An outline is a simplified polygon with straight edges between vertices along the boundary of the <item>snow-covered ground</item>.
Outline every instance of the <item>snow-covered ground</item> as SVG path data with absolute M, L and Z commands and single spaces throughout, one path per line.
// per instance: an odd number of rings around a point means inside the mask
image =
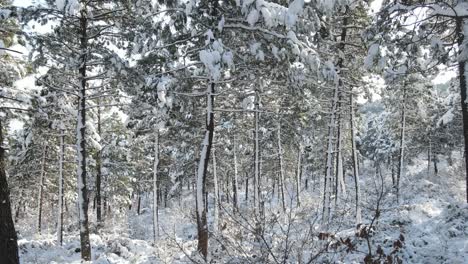
M 452 167 L 442 164 L 439 174 L 427 173 L 427 166 L 422 159 L 407 167 L 406 175 L 403 179 L 401 201 L 397 204 L 395 195 L 391 192 L 389 172 L 384 171 L 384 190 L 380 205 L 380 216 L 375 218 L 373 231 L 369 238 L 370 248 L 375 260 L 381 254 L 381 263 L 386 256 L 401 260 L 405 263 L 445 263 L 449 264 L 468 263 L 468 207 L 464 200 L 465 195 L 463 174 L 460 165 Z M 325 227 L 319 223 L 320 205 L 320 194 L 304 189 L 300 208 L 295 207 L 283 213 L 277 199 L 265 206 L 265 229 L 260 239 L 254 235 L 256 228 L 248 218 L 248 207 L 243 208 L 239 214 L 231 213 L 230 208 L 223 208 L 219 233 L 210 238 L 210 254 L 215 263 L 273 263 L 277 262 L 294 263 L 363 263 L 369 249 L 366 237 L 356 235 L 353 206 L 346 205 L 353 202 L 352 178 L 347 178 L 348 196 L 342 200 L 328 229 L 332 236 L 323 238 Z M 144 198 L 142 213 L 138 216 L 133 209 L 119 216 L 109 217 L 99 232 L 93 227 L 91 238 L 93 263 L 188 263 L 201 261 L 196 252 L 197 240 L 192 191 L 185 190 L 184 196 L 171 202 L 169 207 L 160 210 L 160 237 L 153 243 L 152 214 L 149 204 Z M 77 231 L 65 233 L 63 246 L 59 246 L 52 231 L 42 235 L 33 234 L 27 220 L 19 223 L 20 238 L 19 242 L 21 263 L 80 263 L 79 238 Z M 371 169 L 365 169 L 362 176 L 363 197 L 370 197 L 363 201 L 363 221 L 368 227 L 375 215 L 377 199 L 380 195 L 381 182 Z M 348 237 L 350 243 L 344 242 Z

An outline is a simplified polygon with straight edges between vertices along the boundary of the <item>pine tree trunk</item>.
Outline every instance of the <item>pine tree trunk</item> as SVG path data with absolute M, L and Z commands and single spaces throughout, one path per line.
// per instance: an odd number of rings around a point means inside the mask
M 78 197 L 79 217 L 81 252 L 81 257 L 83 261 L 91 261 L 91 250 L 89 237 L 88 216 L 88 203 L 86 179 L 86 130 L 86 103 L 87 71 L 87 63 L 88 43 L 87 28 L 88 24 L 87 15 L 87 5 L 88 1 L 82 0 L 81 2 L 82 6 L 79 19 L 80 25 L 80 40 L 79 77 L 80 87 L 78 92 L 79 96 L 77 123 L 77 153 L 78 159 L 77 169 Z
M 153 175 L 153 236 L 154 242 L 156 242 L 158 237 L 159 237 L 159 232 L 158 205 L 158 179 L 157 174 L 158 176 L 159 156 L 159 132 L 158 130 L 155 134 L 154 149 L 154 154 Z
M 356 222 L 357 224 L 361 223 L 361 219 L 360 196 L 359 173 L 357 154 L 356 143 L 355 139 L 356 135 L 355 134 L 354 111 L 354 104 L 352 91 L 351 90 L 350 97 L 350 115 L 351 137 L 352 158 L 353 164 L 353 170 L 355 189 L 355 206 Z
M 428 156 L 427 154 L 427 157 L 428 161 L 427 166 L 427 170 L 428 174 L 430 174 L 431 158 L 432 152 L 431 154 L 432 150 L 432 142 L 429 138 Z
M 340 90 L 342 86 L 342 77 L 338 75 L 338 80 L 336 81 L 335 86 L 334 94 L 332 102 L 332 109 L 330 119 L 328 126 L 328 132 L 326 162 L 326 167 L 324 183 L 323 215 L 322 218 L 323 222 L 327 222 L 329 220 L 331 208 L 332 177 L 333 155 L 333 139 L 336 120 L 337 109 L 339 102 Z M 344 55 L 345 51 L 345 43 L 347 35 L 348 16 L 349 7 L 345 5 L 345 12 L 343 17 L 343 21 L 342 30 L 340 36 L 341 43 L 340 41 L 338 48 Z M 339 70 L 343 68 L 344 62 L 344 58 L 339 57 L 337 64 Z
M 219 222 L 219 187 L 216 164 L 215 148 L 213 147 L 212 149 L 213 159 L 212 163 L 213 169 L 214 193 L 214 213 L 213 230 L 216 234 L 218 232 Z
M 64 139 L 65 135 L 63 129 L 61 129 L 60 132 L 60 142 L 59 163 L 59 181 L 58 208 L 59 212 L 58 213 L 57 234 L 57 240 L 60 245 L 64 244 L 63 243 L 63 218 L 64 214 L 63 213 L 64 191 L 63 167 L 64 159 L 65 146 Z
M 341 169 L 340 167 L 342 164 L 340 160 L 341 156 L 341 103 L 341 99 L 342 95 L 340 90 L 338 98 L 337 115 L 336 135 L 335 160 L 335 173 L 334 171 L 335 177 L 335 184 L 334 188 L 335 202 L 335 207 L 338 201 L 339 191 L 339 174 Z
M 339 87 L 338 83 L 335 87 L 333 100 L 332 101 L 332 109 L 329 123 L 328 124 L 328 137 L 327 141 L 326 162 L 324 183 L 324 187 L 323 212 L 322 221 L 326 222 L 329 220 L 331 208 L 332 181 L 333 179 L 332 175 L 333 157 L 333 140 L 335 124 L 335 118 L 338 99 Z
M 396 182 L 396 188 L 397 202 L 399 202 L 400 188 L 400 180 L 403 175 L 404 152 L 405 144 L 405 139 L 406 117 L 406 84 L 404 84 L 403 89 L 403 94 L 401 120 L 400 137 L 399 158 L 398 169 L 397 173 Z
M 285 199 L 285 190 L 284 174 L 283 153 L 282 145 L 281 140 L 281 124 L 279 120 L 278 122 L 277 137 L 278 152 L 279 170 L 279 192 L 281 195 L 281 202 L 283 210 L 284 211 L 286 210 Z
M 0 118 L 0 201 L 4 201 L 0 203 L 0 255 L 3 262 L 1 263 L 10 264 L 19 264 L 19 257 L 18 252 L 17 237 L 12 217 L 10 198 L 9 194 L 9 190 L 6 173 L 5 154 L 5 150 L 3 146 L 4 139 L 3 138 L 3 130 L 2 121 Z
M 238 202 L 239 204 L 238 197 L 238 173 L 237 154 L 237 145 L 235 135 L 233 137 L 233 144 L 234 164 L 234 170 L 233 189 L 233 206 L 235 211 L 238 211 Z
M 197 215 L 198 244 L 197 249 L 203 256 L 205 260 L 207 260 L 208 252 L 208 236 L 207 215 L 206 200 L 204 197 L 206 186 L 207 172 L 214 134 L 214 114 L 213 109 L 215 88 L 215 84 L 213 82 L 208 85 L 207 92 L 207 115 L 205 136 L 203 141 L 203 145 L 198 166 L 197 175 L 197 193 L 196 197 Z
M 43 197 L 43 192 L 45 177 L 45 166 L 46 162 L 47 150 L 48 146 L 45 146 L 44 149 L 41 163 L 40 180 L 39 184 L 38 201 L 38 209 L 37 230 L 39 234 L 41 234 L 42 224 L 42 217 Z
M 137 215 L 140 215 L 141 211 L 141 194 L 138 190 L 138 194 L 137 207 Z
M 246 203 L 248 202 L 249 188 L 249 176 L 247 170 L 245 173 L 245 199 Z
M 459 79 L 460 89 L 460 97 L 461 101 L 463 130 L 464 142 L 465 173 L 466 181 L 466 201 L 468 204 L 468 107 L 467 96 L 466 69 L 466 60 L 458 62 Z M 460 54 L 462 52 L 465 38 L 464 33 L 466 27 L 465 23 L 464 18 L 457 18 L 456 25 L 458 48 Z
M 302 146 L 299 146 L 298 153 L 297 161 L 296 178 L 296 199 L 297 205 L 299 208 L 301 203 L 300 200 L 300 191 L 301 187 L 300 182 L 301 184 L 302 162 L 301 164 L 302 158 Z
M 96 203 L 96 215 L 98 227 L 101 225 L 102 220 L 102 216 L 101 191 L 102 169 L 102 163 L 101 159 L 102 153 L 101 149 L 100 149 L 96 151 L 96 171 L 97 169 L 96 176 L 96 197 L 95 195 Z M 100 110 L 101 102 L 99 98 L 98 100 L 97 115 L 97 132 L 100 138 L 102 134 L 101 127 L 101 108 Z
M 260 204 L 259 191 L 260 186 L 259 185 L 259 150 L 259 106 L 260 102 L 259 93 L 260 92 L 256 91 L 255 98 L 255 109 L 254 116 L 255 120 L 254 139 L 254 167 L 255 165 L 254 174 L 254 204 L 255 214 L 257 218 L 259 215 Z

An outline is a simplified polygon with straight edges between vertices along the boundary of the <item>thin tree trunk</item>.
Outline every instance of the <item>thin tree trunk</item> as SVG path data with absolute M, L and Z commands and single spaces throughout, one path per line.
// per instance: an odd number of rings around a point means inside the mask
M 7 264 L 19 264 L 19 260 L 17 240 L 17 236 L 14 225 L 12 217 L 10 198 L 9 194 L 9 190 L 6 173 L 5 171 L 6 167 L 5 162 L 5 150 L 3 146 L 3 130 L 2 121 L 0 118 L 0 201 L 2 201 L 0 204 L 0 255 L 2 259 Z
M 212 163 L 213 169 L 214 190 L 214 217 L 213 230 L 216 234 L 218 232 L 219 222 L 219 194 L 217 170 L 216 165 L 217 167 L 216 161 L 215 150 L 214 146 L 212 149 L 213 159 Z
M 207 172 L 214 134 L 214 114 L 213 110 L 215 87 L 214 81 L 208 85 L 207 92 L 207 115 L 205 136 L 203 141 L 203 145 L 198 166 L 197 175 L 197 196 L 196 194 L 197 216 L 198 244 L 197 249 L 203 256 L 206 262 L 208 254 L 208 237 L 207 214 L 207 208 L 205 207 L 206 201 L 204 197 L 206 185 Z
M 237 144 L 236 139 L 234 134 L 233 139 L 233 144 L 234 164 L 234 171 L 233 190 L 233 202 L 234 210 L 238 211 L 238 174 L 237 155 Z
M 260 202 L 259 193 L 259 187 L 260 189 L 259 182 L 259 128 L 259 106 L 260 102 L 259 93 L 260 92 L 256 91 L 255 98 L 255 109 L 254 116 L 255 120 L 254 141 L 254 163 L 255 167 L 254 174 L 254 204 L 255 214 L 257 218 L 259 215 Z
M 323 222 L 327 222 L 330 216 L 331 206 L 332 179 L 333 153 L 333 139 L 335 123 L 335 118 L 337 103 L 338 99 L 339 85 L 336 85 L 335 88 L 334 95 L 332 103 L 332 109 L 329 123 L 328 124 L 328 134 L 327 145 L 326 160 L 326 164 L 324 184 L 323 214 L 322 218 Z
M 96 203 L 96 215 L 98 227 L 99 227 L 102 221 L 102 215 L 101 194 L 101 190 L 102 168 L 102 163 L 101 159 L 102 153 L 101 149 L 96 150 L 96 171 L 97 169 L 96 178 L 96 197 L 95 195 Z M 98 99 L 97 116 L 97 132 L 99 136 L 100 138 L 102 134 L 101 127 L 101 111 L 100 107 L 101 105 L 101 101 L 102 100 Z
M 404 84 L 403 89 L 402 111 L 401 118 L 400 140 L 399 156 L 399 160 L 397 176 L 396 181 L 396 188 L 397 200 L 399 203 L 400 187 L 400 180 L 403 175 L 404 152 L 405 144 L 405 139 L 406 117 L 406 84 Z
M 281 200 L 283 211 L 287 210 L 286 209 L 285 202 L 285 195 L 284 184 L 285 186 L 284 177 L 284 171 L 283 156 L 283 152 L 281 140 L 281 123 L 282 122 L 278 121 L 277 138 L 278 151 L 279 171 L 279 191 L 281 195 Z
M 159 132 L 158 130 L 155 134 L 154 149 L 154 164 L 153 171 L 153 238 L 155 243 L 157 242 L 156 241 L 159 236 L 159 229 L 158 208 L 158 180 L 157 173 L 158 175 L 159 155 Z
M 336 138 L 335 157 L 335 184 L 334 188 L 335 200 L 335 206 L 337 205 L 339 193 L 339 187 L 340 183 L 339 179 L 340 175 L 339 175 L 342 170 L 343 169 L 339 167 L 343 165 L 342 164 L 340 160 L 341 158 L 341 111 L 342 111 L 341 107 L 341 103 L 342 95 L 340 90 L 338 98 L 337 113 Z
M 137 203 L 137 215 L 140 215 L 141 209 L 141 194 L 138 190 L 138 193 L 137 198 L 138 196 Z
M 245 173 L 245 199 L 246 203 L 248 202 L 249 186 L 249 176 L 247 170 Z
M 430 174 L 431 158 L 432 146 L 432 142 L 429 138 L 429 141 L 428 153 L 427 157 L 428 161 L 427 166 L 427 170 L 428 174 Z
M 299 146 L 298 153 L 297 161 L 296 178 L 296 199 L 297 205 L 299 208 L 301 203 L 300 200 L 300 191 L 301 187 L 300 182 L 301 184 L 302 162 L 301 164 L 302 156 L 302 146 Z
M 45 166 L 46 162 L 47 150 L 48 146 L 45 146 L 44 149 L 41 163 L 40 180 L 39 184 L 38 203 L 38 209 L 37 230 L 39 234 L 41 234 L 42 224 L 42 217 L 43 197 L 43 192 L 45 177 Z
M 82 0 L 79 20 L 80 24 L 80 39 L 79 76 L 79 97 L 77 123 L 77 157 L 78 155 L 77 174 L 78 180 L 77 180 L 79 216 L 81 255 L 82 260 L 87 261 L 91 261 L 91 250 L 89 237 L 88 216 L 88 203 L 86 179 L 86 159 L 87 155 L 86 150 L 86 98 L 87 76 L 87 63 L 88 43 L 87 28 L 88 24 L 87 15 L 88 15 L 87 6 L 88 1 Z
M 353 170 L 355 189 L 355 205 L 356 223 L 358 224 L 362 222 L 361 217 L 360 196 L 359 173 L 357 154 L 356 142 L 355 139 L 356 135 L 355 134 L 354 111 L 354 104 L 352 91 L 351 90 L 350 97 L 350 115 L 351 137 L 352 156 L 353 166 Z
M 468 204 L 468 114 L 467 91 L 466 74 L 465 70 L 466 64 L 466 59 L 458 62 L 459 79 L 460 87 L 460 95 L 461 102 L 463 127 L 464 143 L 465 172 L 466 182 L 466 201 Z M 463 46 L 465 37 L 464 34 L 466 26 L 465 23 L 464 18 L 456 18 L 456 25 L 458 48 L 460 54 L 464 50 Z
M 65 135 L 63 129 L 61 129 L 60 132 L 60 142 L 59 163 L 59 181 L 58 208 L 59 212 L 58 214 L 57 235 L 57 240 L 60 245 L 64 244 L 63 243 L 63 215 L 64 188 L 63 169 L 63 165 L 65 148 L 64 139 Z
M 327 222 L 329 220 L 331 208 L 332 177 L 333 155 L 333 140 L 337 109 L 338 105 L 340 89 L 342 86 L 342 81 L 341 76 L 339 76 L 335 86 L 334 94 L 332 104 L 332 108 L 329 125 L 328 126 L 328 139 L 326 159 L 326 165 L 324 185 L 323 214 L 322 218 L 323 222 Z M 349 7 L 346 5 L 343 20 L 342 30 L 340 36 L 341 43 L 339 44 L 338 48 L 344 55 L 345 49 L 345 43 L 347 35 L 348 15 Z M 343 68 L 344 62 L 344 58 L 339 58 L 337 63 L 338 69 Z

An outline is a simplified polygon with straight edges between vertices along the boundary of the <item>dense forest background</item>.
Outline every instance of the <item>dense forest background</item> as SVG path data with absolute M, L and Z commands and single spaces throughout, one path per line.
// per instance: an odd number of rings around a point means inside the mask
M 184 263 L 465 263 L 468 256 L 468 154 L 468 109 L 466 75 L 468 19 L 468 1 L 390 0 L 39 0 L 0 0 L 0 263 Z

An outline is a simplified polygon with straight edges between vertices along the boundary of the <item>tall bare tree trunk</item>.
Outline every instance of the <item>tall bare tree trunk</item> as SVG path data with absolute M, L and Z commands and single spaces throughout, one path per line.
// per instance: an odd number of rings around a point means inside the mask
M 464 142 L 465 173 L 466 181 L 466 201 L 468 204 L 468 107 L 467 96 L 466 69 L 466 59 L 458 62 L 459 81 L 460 91 L 460 97 L 461 101 L 463 130 Z M 464 50 L 463 46 L 465 37 L 464 33 L 467 26 L 463 18 L 456 18 L 456 27 L 458 47 L 459 53 L 460 53 Z
M 322 219 L 323 222 L 328 222 L 330 216 L 331 206 L 332 180 L 333 152 L 333 141 L 334 131 L 336 124 L 336 119 L 337 109 L 339 102 L 340 90 L 343 84 L 342 81 L 342 77 L 338 75 L 338 79 L 335 84 L 334 94 L 332 102 L 332 108 L 329 125 L 328 126 L 328 132 L 326 162 L 326 166 L 324 184 L 323 214 Z M 345 12 L 343 15 L 343 22 L 340 37 L 341 42 L 339 43 L 338 48 L 344 55 L 345 52 L 345 41 L 346 41 L 349 18 L 348 15 L 349 11 L 349 7 L 345 5 Z M 339 71 L 344 65 L 344 58 L 340 57 L 338 60 L 337 64 Z
M 297 205 L 299 208 L 301 203 L 300 199 L 301 181 L 302 165 L 301 160 L 302 162 L 302 146 L 299 146 L 298 151 L 297 163 L 296 176 L 296 199 Z
M 82 0 L 79 20 L 80 24 L 80 39 L 79 76 L 79 89 L 78 93 L 79 97 L 77 123 L 77 176 L 78 178 L 77 183 L 79 215 L 80 236 L 81 248 L 81 257 L 83 261 L 91 261 L 91 250 L 89 237 L 88 216 L 88 198 L 86 180 L 86 108 L 87 69 L 88 43 L 87 26 L 88 28 L 87 7 L 88 1 Z
M 322 222 L 328 222 L 330 216 L 331 208 L 332 181 L 333 179 L 332 175 L 333 157 L 333 145 L 334 129 L 336 125 L 335 118 L 338 99 L 339 86 L 338 83 L 335 87 L 333 100 L 332 101 L 332 109 L 330 119 L 328 125 L 328 134 L 326 156 L 326 161 L 325 166 L 326 164 L 324 183 L 323 213 L 322 218 Z
M 283 153 L 282 145 L 281 140 L 281 123 L 279 119 L 278 123 L 277 136 L 278 153 L 279 169 L 279 192 L 281 195 L 281 202 L 283 210 L 284 211 L 286 210 L 285 201 L 285 190 L 284 174 Z
M 155 135 L 154 146 L 154 154 L 153 175 L 153 236 L 154 242 L 156 242 L 158 237 L 159 237 L 159 229 L 158 208 L 158 178 L 159 154 L 159 131 L 156 131 Z
M 396 184 L 396 188 L 397 202 L 399 202 L 400 188 L 400 180 L 403 175 L 404 156 L 405 142 L 406 117 L 406 84 L 404 84 L 403 89 L 403 94 L 401 118 L 400 138 L 399 157 L 398 169 L 397 173 Z
M 233 144 L 234 164 L 234 170 L 233 189 L 233 202 L 234 210 L 238 211 L 238 202 L 239 204 L 238 197 L 238 173 L 237 154 L 237 144 L 236 139 L 234 134 L 233 139 Z
M 203 141 L 203 145 L 198 166 L 197 175 L 197 196 L 196 194 L 197 216 L 198 244 L 197 249 L 203 256 L 205 260 L 207 260 L 208 252 L 208 237 L 207 214 L 207 209 L 205 206 L 206 201 L 204 197 L 206 185 L 207 172 L 211 150 L 213 142 L 214 128 L 214 114 L 213 110 L 215 87 L 214 81 L 208 85 L 207 92 L 207 115 L 205 136 Z
M 430 138 L 429 138 L 428 154 L 427 157 L 428 161 L 427 166 L 427 172 L 429 176 L 430 173 L 431 162 L 432 148 L 432 142 Z M 428 136 L 430 137 L 430 135 Z
M 45 166 L 46 162 L 47 150 L 48 146 L 44 146 L 44 149 L 41 163 L 40 178 L 39 186 L 38 199 L 38 209 L 37 230 L 39 234 L 41 234 L 42 224 L 42 217 L 43 197 L 43 192 L 45 177 Z
M 256 91 L 255 96 L 255 109 L 254 116 L 255 120 L 254 139 L 254 168 L 255 166 L 254 175 L 254 204 L 255 214 L 258 218 L 259 214 L 260 205 L 259 190 L 260 186 L 259 185 L 259 130 L 259 106 L 260 102 L 259 93 L 260 92 Z
M 215 233 L 218 232 L 219 222 L 219 189 L 217 172 L 216 163 L 215 149 L 213 146 L 212 150 L 213 158 L 213 164 L 212 162 L 213 170 L 214 190 L 214 215 L 213 230 Z
M 101 192 L 102 170 L 102 151 L 103 150 L 99 149 L 96 152 L 96 171 L 97 169 L 96 176 L 96 214 L 97 222 L 98 226 L 100 226 L 102 221 L 102 213 Z M 101 123 L 101 101 L 102 100 L 98 99 L 97 116 L 97 132 L 100 138 L 102 136 Z
M 57 240 L 60 245 L 64 244 L 63 243 L 63 213 L 64 191 L 63 167 L 64 160 L 65 146 L 64 138 L 65 136 L 64 131 L 62 128 L 60 131 L 60 141 L 59 162 L 59 181 L 58 208 L 59 212 L 58 213 L 57 234 Z
M 9 190 L 6 173 L 5 154 L 5 150 L 3 146 L 4 139 L 3 138 L 3 130 L 2 121 L 0 117 L 0 201 L 4 201 L 0 203 L 0 254 L 2 260 L 6 264 L 19 264 L 19 260 L 17 240 L 17 236 L 14 225 L 12 217 L 10 198 L 9 194 Z
M 353 170 L 355 189 L 355 205 L 356 223 L 358 224 L 362 222 L 361 217 L 360 196 L 359 173 L 357 153 L 356 142 L 355 138 L 356 136 L 355 132 L 354 113 L 354 105 L 353 94 L 351 90 L 350 97 L 350 115 L 351 137 L 352 156 L 353 166 Z

